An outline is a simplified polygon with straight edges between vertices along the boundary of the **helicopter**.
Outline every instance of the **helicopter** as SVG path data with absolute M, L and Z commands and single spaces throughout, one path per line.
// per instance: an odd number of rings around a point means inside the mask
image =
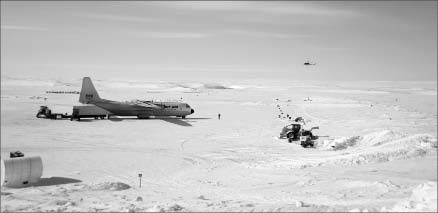
M 312 63 L 308 61 L 304 63 L 305 66 L 316 65 L 316 63 Z

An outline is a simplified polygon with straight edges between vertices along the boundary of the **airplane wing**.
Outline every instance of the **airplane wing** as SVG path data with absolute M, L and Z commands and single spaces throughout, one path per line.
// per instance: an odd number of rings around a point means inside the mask
M 153 103 L 145 101 L 136 100 L 133 104 L 137 106 L 142 107 L 153 109 L 162 109 L 162 107 Z

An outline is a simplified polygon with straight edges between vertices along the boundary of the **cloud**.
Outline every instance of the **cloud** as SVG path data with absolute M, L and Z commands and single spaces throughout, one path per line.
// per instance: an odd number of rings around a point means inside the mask
M 313 37 L 312 35 L 304 34 L 281 33 L 273 32 L 269 32 L 249 30 L 244 30 L 241 29 L 237 30 L 219 30 L 211 31 L 207 33 L 203 32 L 134 32 L 130 34 L 136 37 L 147 38 L 168 39 L 191 38 L 205 38 L 209 37 L 211 38 L 215 37 L 217 38 L 231 36 L 239 36 L 257 38 L 285 39 L 291 39 L 308 38 Z
M 171 71 L 193 72 L 204 72 L 202 73 L 209 72 L 240 72 L 244 73 L 251 72 L 263 72 L 267 70 L 258 67 L 254 67 L 235 65 L 207 65 L 209 66 L 201 65 L 184 65 L 173 67 L 164 65 L 162 66 L 158 66 L 154 68 L 154 70 Z
M 226 34 L 235 35 L 241 35 L 249 37 L 268 38 L 286 39 L 295 38 L 306 38 L 313 37 L 312 35 L 304 34 L 293 34 L 287 33 L 267 32 L 259 31 L 243 30 L 231 30 L 227 32 L 226 33 Z
M 304 2 L 281 2 L 248 2 L 214 1 L 209 2 L 195 1 L 182 1 L 180 2 L 162 2 L 158 5 L 179 9 L 211 11 L 217 11 L 224 12 L 228 11 L 233 12 L 247 12 L 260 14 L 283 15 L 303 15 L 326 16 L 352 16 L 360 14 L 357 11 L 328 7 L 321 5 Z
M 152 23 L 157 21 L 156 19 L 150 18 L 141 17 L 135 16 L 119 15 L 109 14 L 93 14 L 91 15 L 85 15 L 85 17 L 90 18 L 103 20 L 112 21 L 118 21 L 137 22 L 141 22 Z
M 209 36 L 209 34 L 202 33 L 182 32 L 136 32 L 132 35 L 139 37 L 149 38 L 168 39 L 187 38 L 203 38 Z
M 158 73 L 162 71 L 167 72 L 262 72 L 267 71 L 260 67 L 234 64 L 230 65 L 208 64 L 210 65 L 196 64 L 179 64 L 175 65 L 163 64 L 125 64 L 121 63 L 89 64 L 79 64 L 57 63 L 53 63 L 49 64 L 45 64 L 45 67 L 51 68 L 71 70 L 100 71 L 114 71 L 125 70 L 135 72 L 139 72 L 152 71 Z
M 1 25 L 1 29 L 4 30 L 18 30 L 35 31 L 45 31 L 49 29 L 45 28 L 37 27 L 25 26 L 9 25 Z
M 172 2 L 155 2 L 160 6 L 175 8 L 187 9 L 198 10 L 240 10 L 248 8 L 248 4 L 247 2 L 231 1 L 213 1 L 209 2 L 197 1 L 176 1 Z
M 317 50 L 322 51 L 342 51 L 351 50 L 351 48 L 343 47 L 320 47 L 316 48 Z

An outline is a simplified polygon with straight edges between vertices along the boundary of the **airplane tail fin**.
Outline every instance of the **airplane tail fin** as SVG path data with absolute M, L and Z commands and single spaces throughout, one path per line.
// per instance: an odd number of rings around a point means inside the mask
M 91 103 L 96 101 L 100 100 L 100 98 L 92 82 L 90 77 L 84 77 L 83 79 L 82 86 L 79 99 L 79 102 L 85 104 Z

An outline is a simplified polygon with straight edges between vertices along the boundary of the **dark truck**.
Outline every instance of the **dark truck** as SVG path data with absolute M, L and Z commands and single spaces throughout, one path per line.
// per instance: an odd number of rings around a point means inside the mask
M 52 113 L 52 112 L 49 107 L 45 106 L 40 106 L 40 108 L 37 114 L 36 115 L 37 118 L 55 119 L 57 119 L 70 118 L 71 116 L 66 114 L 56 113 Z

